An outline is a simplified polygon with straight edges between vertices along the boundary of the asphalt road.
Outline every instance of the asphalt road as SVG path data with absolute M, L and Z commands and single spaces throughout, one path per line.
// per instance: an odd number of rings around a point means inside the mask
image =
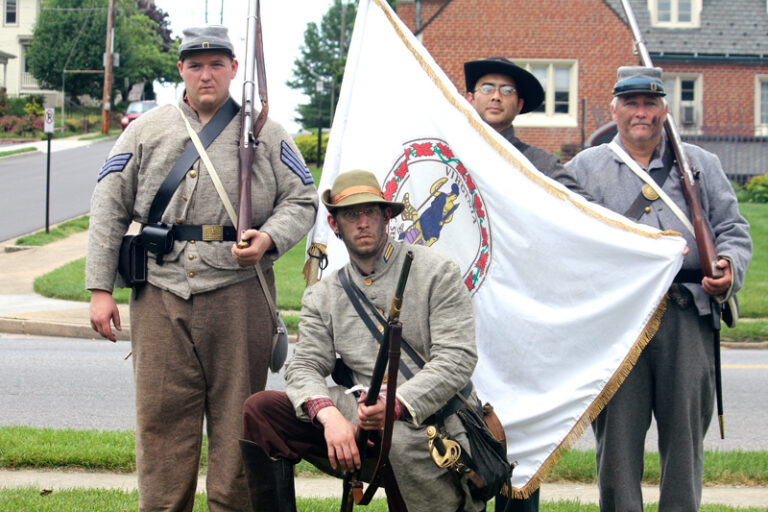
M 37 152 L 5 158 L 0 162 L 0 217 L 0 241 L 5 240 L 45 228 L 45 213 L 47 152 Z M 109 151 L 114 144 L 114 139 L 77 148 L 52 152 L 51 157 L 50 202 L 50 223 L 52 224 L 88 213 L 90 206 L 90 199 L 96 183 L 96 176 Z
M 130 349 L 129 342 L 117 342 L 31 337 L 0 333 L 0 425 L 25 425 L 39 427 L 110 430 L 135 428 L 131 360 L 123 360 Z M 706 449 L 731 450 L 768 450 L 768 432 L 764 429 L 768 422 L 768 350 L 723 350 L 726 440 L 720 440 L 714 419 L 705 441 Z M 268 383 L 270 389 L 284 389 L 283 376 L 270 373 Z M 590 430 L 577 443 L 576 448 L 593 448 L 594 441 Z M 646 446 L 649 451 L 656 451 L 655 430 L 652 426 Z

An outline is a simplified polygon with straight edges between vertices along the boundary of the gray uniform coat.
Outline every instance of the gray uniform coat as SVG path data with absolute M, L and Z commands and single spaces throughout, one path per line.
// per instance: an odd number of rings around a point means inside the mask
M 86 275 L 86 288 L 111 291 L 116 273 L 120 242 L 131 221 L 147 223 L 150 206 L 160 185 L 191 139 L 177 109 L 169 104 L 152 110 L 129 125 L 110 152 L 110 159 L 122 154 L 129 158 L 123 168 L 101 176 L 92 199 Z M 268 120 L 260 135 L 252 171 L 252 225 L 270 235 L 276 248 L 261 260 L 262 269 L 269 270 L 273 261 L 298 242 L 312 226 L 317 206 L 317 193 L 312 183 L 285 162 L 292 162 L 288 151 L 301 158 L 293 141 L 279 124 Z M 255 277 L 254 268 L 240 268 L 230 253 L 232 242 L 177 242 L 170 254 L 164 255 L 164 265 L 158 265 L 149 257 L 148 282 L 184 298 Z M 232 225 L 203 161 L 199 158 L 177 189 L 162 217 L 164 224 Z M 207 152 L 233 205 L 237 209 L 239 174 L 237 154 L 240 126 L 239 113 L 209 146 Z M 195 131 L 199 133 L 202 127 L 195 112 L 181 99 L 179 105 Z
M 733 280 L 731 294 L 737 292 L 742 286 L 747 265 L 750 260 L 752 245 L 746 220 L 740 215 L 736 197 L 717 156 L 693 145 L 684 144 L 684 148 L 694 168 L 700 171 L 702 209 L 706 217 L 718 256 L 726 258 L 730 261 Z M 644 184 L 608 146 L 604 144 L 581 152 L 565 166 L 598 203 L 612 210 L 623 214 L 635 200 Z M 643 215 L 638 222 L 661 229 L 679 232 L 685 238 L 690 251 L 684 260 L 683 269 L 701 269 L 695 239 L 663 201 L 659 199 L 650 204 L 651 212 Z M 673 169 L 662 188 L 689 219 L 690 212 L 684 197 L 678 171 Z M 710 313 L 709 297 L 705 294 L 699 284 L 685 283 L 693 295 L 700 314 L 705 315 Z M 662 141 L 648 167 L 647 171 L 663 167 L 662 159 L 667 143 L 663 136 Z M 618 134 L 615 140 L 623 149 L 624 147 Z
M 377 261 L 373 275 L 363 277 L 353 264 L 346 265 L 352 280 L 378 309 L 388 312 L 406 250 L 412 250 L 415 256 L 404 295 L 401 318 L 404 338 L 429 361 L 421 370 L 403 353 L 403 360 L 416 375 L 407 382 L 401 374 L 398 380 L 398 398 L 410 413 L 411 421 L 396 421 L 390 458 L 400 489 L 410 511 L 458 511 L 466 494 L 466 485 L 453 474 L 437 467 L 429 457 L 423 421 L 438 410 L 470 380 L 477 359 L 473 311 L 469 294 L 463 284 L 458 265 L 433 249 L 391 242 Z M 330 397 L 348 420 L 355 422 L 357 406 L 355 396 L 344 393 L 342 388 L 329 388 L 325 379 L 331 374 L 338 353 L 354 372 L 354 381 L 367 387 L 370 382 L 377 351 L 377 343 L 357 314 L 338 280 L 337 272 L 333 272 L 305 292 L 299 327 L 299 342 L 286 370 L 287 393 L 299 417 L 307 419 L 301 405 L 308 400 L 323 397 Z M 446 425 L 450 432 L 465 440 L 461 423 L 455 415 L 447 418 Z M 464 506 L 466 510 L 481 510 L 483 504 L 467 502 Z

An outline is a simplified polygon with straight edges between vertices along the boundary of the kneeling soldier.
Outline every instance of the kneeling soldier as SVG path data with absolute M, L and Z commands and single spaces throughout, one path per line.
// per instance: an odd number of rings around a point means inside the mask
M 351 382 L 369 387 L 378 348 L 376 340 L 356 312 L 339 279 L 340 272 L 380 311 L 387 311 L 407 250 L 415 253 L 405 292 L 401 316 L 403 339 L 427 360 L 421 369 L 405 352 L 401 361 L 413 375 L 408 381 L 401 371 L 397 389 L 396 418 L 389 459 L 402 496 L 409 511 L 484 511 L 485 503 L 471 499 L 465 476 L 435 466 L 427 449 L 426 428 L 436 414 L 443 415 L 446 430 L 465 446 L 464 428 L 452 409 L 443 409 L 468 382 L 477 362 L 472 304 L 455 262 L 428 247 L 403 245 L 387 236 L 388 221 L 402 212 L 403 204 L 385 200 L 374 175 L 365 171 L 351 171 L 340 175 L 321 198 L 331 214 L 327 217 L 331 228 L 346 246 L 351 262 L 305 291 L 299 326 L 299 341 L 286 370 L 287 392 L 263 391 L 252 396 L 245 402 L 243 455 L 255 510 L 294 510 L 292 465 L 304 458 L 323 461 L 335 470 L 353 471 L 361 466 L 356 439 L 356 429 L 376 431 L 384 427 L 384 399 L 369 407 L 342 386 L 328 388 L 326 378 L 333 372 L 338 353 L 351 370 Z

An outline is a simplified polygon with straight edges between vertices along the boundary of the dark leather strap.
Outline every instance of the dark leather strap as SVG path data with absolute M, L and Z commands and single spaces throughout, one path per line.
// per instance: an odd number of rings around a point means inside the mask
M 182 154 L 176 162 L 159 188 L 151 205 L 148 218 L 148 224 L 155 224 L 160 222 L 162 215 L 176 190 L 187 172 L 197 160 L 199 155 L 194 145 L 190 140 Z M 230 97 L 198 134 L 203 147 L 207 148 L 237 114 L 241 107 Z
M 657 183 L 660 188 L 662 187 L 669 176 L 674 164 L 674 156 L 669 146 L 667 146 L 665 153 L 662 158 L 662 167 L 650 171 L 649 174 L 653 180 Z M 649 206 L 653 201 L 646 198 L 641 192 L 623 215 L 634 220 L 639 220 L 645 212 L 645 208 Z
M 360 295 L 364 298 L 366 303 L 370 308 L 376 318 L 379 314 L 375 307 L 370 303 L 362 292 L 347 276 L 345 269 L 339 269 L 338 276 L 341 284 L 358 315 L 372 334 L 379 344 L 381 344 L 383 336 L 377 325 L 371 317 L 365 310 L 359 296 Z M 401 359 L 398 366 L 406 379 L 411 379 L 414 375 Z M 403 338 L 401 347 L 413 358 L 411 354 L 412 350 L 408 345 L 408 349 L 404 349 L 407 344 Z M 421 368 L 424 365 L 417 362 Z
M 174 240 L 181 241 L 188 241 L 192 240 L 199 241 L 236 241 L 236 229 L 232 226 L 208 225 L 182 225 L 174 224 L 172 228 L 174 236 Z
M 679 271 L 676 275 L 673 280 L 674 283 L 693 283 L 700 284 L 704 276 L 700 269 L 685 269 Z
M 367 305 L 373 316 L 381 323 L 386 323 L 386 320 L 365 295 L 346 275 L 346 269 L 339 269 L 338 276 L 344 290 L 358 315 L 377 341 L 381 343 L 383 335 L 379 329 L 377 324 L 365 310 L 363 303 Z M 428 418 L 424 423 L 434 423 L 433 419 L 438 415 L 445 417 L 450 416 L 465 404 L 458 395 L 468 398 L 473 388 L 472 380 L 469 380 L 463 389 L 451 398 L 441 410 Z M 401 348 L 419 368 L 423 368 L 425 362 L 416 352 L 404 338 L 401 338 Z M 410 379 L 414 375 L 401 359 L 399 369 L 405 378 Z

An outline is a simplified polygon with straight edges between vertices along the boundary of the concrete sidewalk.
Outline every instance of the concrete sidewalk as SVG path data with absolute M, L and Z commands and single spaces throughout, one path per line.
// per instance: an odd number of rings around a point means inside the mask
M 106 140 L 111 137 L 116 139 L 117 135 L 109 136 L 104 138 L 92 140 L 79 140 L 85 137 L 98 136 L 101 132 L 92 132 L 94 133 L 80 134 L 67 137 L 56 138 L 51 140 L 51 153 L 86 146 L 101 141 Z M 47 140 L 31 140 L 33 141 L 10 144 L 4 144 L 0 145 L 0 152 L 11 151 L 19 149 L 32 148 L 38 151 L 47 152 Z M 8 155 L 7 158 L 11 158 L 17 155 Z M 30 153 L 21 153 L 25 155 Z
M 93 338 L 97 336 L 90 326 L 88 303 L 56 300 L 42 297 L 34 293 L 33 286 L 34 279 L 72 261 L 85 256 L 88 232 L 82 232 L 43 246 L 22 248 L 14 245 L 15 239 L 0 243 L 0 332 L 19 334 L 89 338 Z M 120 313 L 123 328 L 122 332 L 117 332 L 119 340 L 129 340 L 129 318 L 127 305 L 119 305 Z
M 60 490 L 74 488 L 89 488 L 118 489 L 130 491 L 137 488 L 137 474 L 73 471 L 0 470 L 0 488 L 34 487 L 40 489 Z M 763 508 L 768 504 L 768 487 L 729 487 L 704 487 L 703 492 L 702 505 L 721 505 Z M 598 492 L 596 484 L 564 483 L 545 483 L 541 485 L 543 502 L 570 501 L 594 504 L 598 503 Z M 342 480 L 327 477 L 296 477 L 296 495 L 302 497 L 340 498 L 342 491 Z M 644 503 L 654 503 L 658 501 L 658 487 L 643 486 Z M 200 475 L 198 482 L 198 491 L 205 492 L 205 475 Z M 377 493 L 376 497 L 385 497 L 381 488 Z

